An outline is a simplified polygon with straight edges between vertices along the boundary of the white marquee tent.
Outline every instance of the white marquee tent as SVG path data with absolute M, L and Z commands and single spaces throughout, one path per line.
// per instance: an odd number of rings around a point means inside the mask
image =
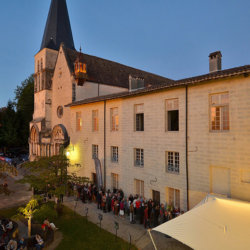
M 250 203 L 231 199 L 216 197 L 217 196 L 208 195 L 204 200 L 191 210 L 182 215 L 159 226 L 153 229 L 154 230 L 170 236 L 194 249 L 208 250 L 241 249 L 239 250 L 250 249 Z

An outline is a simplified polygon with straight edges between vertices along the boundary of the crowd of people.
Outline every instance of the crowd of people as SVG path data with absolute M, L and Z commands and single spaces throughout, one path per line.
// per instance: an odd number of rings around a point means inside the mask
M 14 231 L 13 233 L 14 226 L 12 221 L 7 219 L 3 219 L 1 220 L 0 221 L 0 250 L 22 250 L 27 249 L 28 245 L 33 247 L 37 250 L 40 250 L 44 248 L 44 241 L 40 234 L 36 234 L 36 235 L 30 238 L 29 245 L 26 238 L 26 241 L 23 237 L 19 239 L 16 236 L 18 235 L 13 235 Z M 54 224 L 49 222 L 48 219 L 45 219 L 44 224 L 43 222 L 42 228 L 44 231 L 48 229 L 51 230 L 57 230 L 57 229 Z
M 25 242 L 23 238 L 19 239 L 14 239 L 13 237 L 13 233 L 14 225 L 12 221 L 7 219 L 4 219 L 0 220 L 0 250 L 20 250 L 25 249 Z
M 123 218 L 129 218 L 131 224 L 138 223 L 143 224 L 145 228 L 151 228 L 155 227 L 176 217 L 183 213 L 179 208 L 175 208 L 171 205 L 160 203 L 151 199 L 146 200 L 143 196 L 130 194 L 127 198 L 121 189 L 115 189 L 111 192 L 110 190 L 105 191 L 103 190 L 98 190 L 96 186 L 92 184 L 79 185 L 75 184 L 71 184 L 71 187 L 74 191 L 75 198 L 82 201 L 83 203 L 90 202 L 96 202 L 97 208 L 101 210 L 105 213 L 109 213 L 112 212 L 115 216 L 119 216 Z

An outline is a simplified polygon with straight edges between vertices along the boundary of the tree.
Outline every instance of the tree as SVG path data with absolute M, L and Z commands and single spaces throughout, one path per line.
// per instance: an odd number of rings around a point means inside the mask
M 18 129 L 19 145 L 22 146 L 27 146 L 28 144 L 29 130 L 29 122 L 32 121 L 33 114 L 34 110 L 34 79 L 32 74 L 30 77 L 29 77 L 21 83 L 21 86 L 17 86 L 16 90 L 15 91 L 15 97 L 14 102 L 15 100 L 16 113 L 18 125 Z
M 21 83 L 21 86 L 17 86 L 15 93 L 15 97 L 14 101 L 9 101 L 6 108 L 2 108 L 0 111 L 0 148 L 21 147 L 28 147 L 29 127 L 29 123 L 32 119 L 34 108 L 34 80 L 32 75 L 29 77 Z
M 24 215 L 25 218 L 28 219 L 28 237 L 31 237 L 31 226 L 32 218 L 34 214 L 37 210 L 39 206 L 39 204 L 37 200 L 38 199 L 32 198 L 26 206 L 27 207 L 23 207 L 19 208 L 19 212 L 23 215 Z
M 60 194 L 65 194 L 68 182 L 76 182 L 81 184 L 89 182 L 89 178 L 83 177 L 78 177 L 74 174 L 70 174 L 67 169 L 69 165 L 69 161 L 67 157 L 63 153 L 50 157 L 42 157 L 38 158 L 34 161 L 23 164 L 23 168 L 28 170 L 29 174 L 25 175 L 23 179 L 19 182 L 25 183 L 29 183 L 34 189 L 55 195 L 59 198 Z
M 13 102 L 9 101 L 7 106 L 1 113 L 1 119 L 0 124 L 1 122 L 0 133 L 0 147 L 7 147 L 16 146 L 17 143 L 18 145 L 18 138 L 17 123 L 15 109 L 14 110 L 15 105 Z

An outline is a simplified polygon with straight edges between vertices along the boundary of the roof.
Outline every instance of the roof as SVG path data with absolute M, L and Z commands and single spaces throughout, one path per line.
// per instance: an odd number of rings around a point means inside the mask
M 40 50 L 44 49 L 45 48 L 49 48 L 55 50 L 59 50 L 60 44 L 64 43 L 65 47 L 75 50 L 74 43 L 71 28 L 66 1 L 67 0 L 52 0 L 51 3 L 49 12 L 43 37 L 43 38 Z
M 177 81 L 173 81 L 166 84 L 156 84 L 149 87 L 147 87 L 143 89 L 139 89 L 135 91 L 125 91 L 118 93 L 103 96 L 99 96 L 78 101 L 66 105 L 66 107 L 70 107 L 84 104 L 98 102 L 106 100 L 110 100 L 114 99 L 123 98 L 146 94 L 158 91 L 166 90 L 167 89 L 177 87 L 182 87 L 195 85 L 203 83 L 208 81 L 215 80 L 224 79 L 224 78 L 236 76 L 243 75 L 247 76 L 250 72 L 250 65 L 244 65 L 246 66 L 237 67 L 229 69 L 219 71 L 194 77 L 182 79 Z
M 170 236 L 178 240 L 194 249 L 199 249 L 208 250 L 212 249 L 216 250 L 223 249 L 249 249 L 250 243 L 250 229 L 249 225 L 250 215 L 250 203 L 236 200 L 208 195 L 203 201 L 194 208 L 180 216 L 177 217 L 153 229 L 154 230 Z
M 133 76 L 131 77 L 143 78 L 145 86 L 161 84 L 165 83 L 166 84 L 174 82 L 174 81 L 168 78 L 157 75 L 137 69 L 115 62 L 87 54 L 81 53 L 81 61 L 87 65 L 87 69 L 88 81 L 119 87 L 125 88 L 129 89 L 129 75 Z M 79 52 L 67 48 L 67 47 L 63 47 L 65 52 L 66 58 L 68 62 L 69 67 L 72 73 L 74 72 L 74 63 L 79 56 Z

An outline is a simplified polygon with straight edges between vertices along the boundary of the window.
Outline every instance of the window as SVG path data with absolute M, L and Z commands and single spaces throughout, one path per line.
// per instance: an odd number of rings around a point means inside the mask
M 40 68 L 39 59 L 37 62 L 37 72 L 39 72 Z
M 63 107 L 62 106 L 58 106 L 57 110 L 57 114 L 58 118 L 62 118 L 63 114 Z
M 144 131 L 144 105 L 142 104 L 138 104 L 140 105 L 135 105 L 135 131 Z
M 119 127 L 119 119 L 118 112 L 118 108 L 111 108 L 111 131 L 118 131 Z
M 210 125 L 210 130 L 213 131 L 225 131 L 229 130 L 229 94 L 227 93 L 223 93 L 219 94 L 214 94 L 210 96 L 211 109 L 210 114 L 210 120 L 211 118 Z
M 82 129 L 82 123 L 81 112 L 76 112 L 76 131 L 81 131 Z
M 72 84 L 72 102 L 76 101 L 76 84 Z
M 111 173 L 111 183 L 112 189 L 118 189 L 119 188 L 118 181 L 119 177 L 118 174 Z
M 43 59 L 41 57 L 41 72 L 43 69 Z
M 144 196 L 144 181 L 136 179 L 134 179 L 134 183 L 135 193 L 136 194 L 140 196 Z
M 180 190 L 168 187 L 166 191 L 167 195 L 167 204 L 173 206 L 175 208 L 180 208 Z
M 179 153 L 177 152 L 166 152 L 166 172 L 177 173 L 179 173 Z
M 92 113 L 92 130 L 93 132 L 98 131 L 99 127 L 98 128 L 99 124 L 98 115 L 98 110 L 93 110 Z
M 98 157 L 98 145 L 92 145 L 92 159 L 97 159 Z
M 40 75 L 38 75 L 38 91 L 41 91 L 40 79 Z
M 136 148 L 135 151 L 135 166 L 143 167 L 144 165 L 144 151 L 145 150 Z
M 138 78 L 132 77 L 130 74 L 129 79 L 129 87 L 131 91 L 134 90 L 135 90 L 139 89 L 144 88 L 144 79 L 140 78 Z
M 118 162 L 118 147 L 114 146 L 112 146 L 111 149 L 111 161 L 114 162 Z
M 179 106 L 178 99 L 173 99 L 169 100 L 166 100 L 166 131 L 179 131 Z

